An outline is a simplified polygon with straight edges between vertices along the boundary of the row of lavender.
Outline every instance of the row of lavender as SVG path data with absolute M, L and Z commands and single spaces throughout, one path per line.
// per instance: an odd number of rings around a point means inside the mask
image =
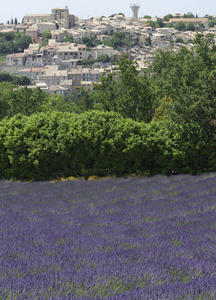
M 25 183 L 0 180 L 0 299 L 125 299 L 216 299 L 216 197 L 215 172 L 197 176 L 181 175 L 168 177 L 160 176 L 149 178 L 130 178 L 106 179 L 95 181 L 86 181 L 82 180 L 52 183 L 48 182 Z

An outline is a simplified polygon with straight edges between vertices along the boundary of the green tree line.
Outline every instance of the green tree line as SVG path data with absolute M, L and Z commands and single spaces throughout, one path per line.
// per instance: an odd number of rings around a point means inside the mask
M 23 34 L 19 32 L 17 33 L 11 32 L 7 32 L 9 33 L 2 33 L 0 36 L 0 53 L 9 53 L 7 54 L 13 53 L 17 53 L 25 51 L 24 50 L 25 48 L 26 50 L 31 42 L 31 36 L 27 35 L 23 35 Z
M 0 123 L 0 178 L 23 180 L 47 180 L 64 177 L 75 176 L 83 176 L 87 178 L 92 175 L 103 176 L 119 176 L 132 174 L 141 175 L 149 175 L 162 174 L 167 175 L 183 173 L 198 174 L 205 172 L 215 171 L 216 165 L 215 147 L 216 143 L 215 134 L 209 141 L 199 124 L 193 123 L 183 127 L 175 123 L 169 128 L 162 122 L 153 121 L 149 123 L 137 122 L 113 112 L 90 111 L 81 114 L 53 112 L 49 113 L 36 113 L 29 116 L 18 114 L 11 118 L 4 118 Z

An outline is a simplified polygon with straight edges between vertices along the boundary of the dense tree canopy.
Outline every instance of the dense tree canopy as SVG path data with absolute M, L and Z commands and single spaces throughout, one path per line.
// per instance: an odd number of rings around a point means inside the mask
M 14 32 L 9 32 L 7 33 L 3 33 L 0 38 L 0 53 L 14 53 L 23 52 L 25 48 L 26 49 L 27 49 L 32 40 L 31 41 L 31 37 L 27 35 L 22 35 L 20 32 L 15 34 Z
M 142 18 L 147 19 L 151 19 L 151 16 L 147 15 L 143 15 L 145 16 Z
M 157 21 L 148 20 L 150 21 L 148 21 L 149 25 L 153 28 L 162 28 L 166 25 L 162 22 L 164 21 L 160 18 L 157 18 Z
M 186 26 L 186 31 L 195 31 L 195 27 L 193 22 L 189 22 Z
M 213 20 L 209 20 L 208 24 L 209 28 L 214 27 L 216 24 L 216 20 L 214 19 L 215 20 L 211 19 Z
M 0 82 L 10 82 L 14 84 L 15 85 L 25 86 L 30 84 L 30 78 L 28 76 L 24 75 L 20 75 L 12 74 L 6 71 L 0 71 Z
M 175 39 L 175 43 L 184 43 L 183 39 L 180 37 L 178 37 Z
M 169 105 L 169 109 L 166 110 L 166 117 L 171 118 L 173 122 L 178 122 L 186 124 L 193 122 L 197 123 L 203 126 L 206 130 L 210 129 L 209 124 L 211 120 L 216 118 L 216 88 L 215 84 L 216 72 L 215 74 L 216 50 L 213 37 L 211 34 L 205 36 L 202 34 L 197 34 L 194 43 L 194 49 L 189 50 L 184 47 L 181 48 L 179 52 L 158 50 L 156 54 L 156 59 L 153 63 L 151 71 L 153 75 L 151 79 L 154 86 L 154 93 L 158 103 L 165 97 L 170 97 L 171 101 Z
M 169 21 L 170 18 L 173 18 L 173 15 L 171 14 L 166 14 L 168 15 L 164 16 L 164 21 Z
M 110 57 L 106 54 L 104 54 L 99 56 L 98 56 L 97 60 L 106 63 L 104 62 L 109 62 L 110 61 Z
M 186 30 L 186 26 L 184 22 L 183 21 L 179 21 L 179 23 L 178 21 L 174 27 L 175 29 L 181 31 L 185 31 Z
M 121 113 L 125 117 L 129 117 L 135 120 L 143 120 L 147 122 L 151 121 L 152 113 L 152 98 L 150 93 L 149 88 L 148 80 L 146 76 L 138 76 L 139 71 L 135 68 L 138 66 L 131 61 L 131 60 L 126 57 L 124 57 L 118 61 L 118 67 L 121 71 L 121 76 L 120 81 L 117 82 L 115 79 L 115 75 L 109 73 L 107 77 L 103 76 L 102 75 L 100 84 L 95 84 L 93 98 L 94 96 L 95 103 L 99 104 L 102 109 L 109 111 L 113 111 Z
M 73 43 L 74 39 L 73 41 L 73 35 L 71 34 L 69 34 L 65 36 L 63 40 L 63 42 L 66 42 Z
M 195 18 L 195 15 L 191 12 L 187 12 L 189 13 L 185 13 L 183 17 L 186 18 Z
M 95 47 L 96 45 L 97 44 L 92 41 L 94 40 L 88 37 L 83 37 L 82 39 L 82 43 L 86 45 L 86 46 L 92 48 L 90 47 Z

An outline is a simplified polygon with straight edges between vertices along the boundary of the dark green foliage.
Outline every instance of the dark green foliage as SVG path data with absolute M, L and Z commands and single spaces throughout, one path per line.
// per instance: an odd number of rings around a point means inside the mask
M 93 175 L 103 176 L 131 174 L 159 174 L 186 173 L 195 174 L 207 171 L 213 171 L 216 167 L 216 158 L 214 151 L 216 144 L 215 137 L 209 143 L 200 126 L 193 123 L 185 127 L 173 124 L 170 128 L 163 122 L 153 122 L 149 124 L 139 123 L 123 118 L 118 114 L 114 113 L 92 111 L 81 115 L 66 113 L 42 113 L 34 114 L 29 117 L 18 114 L 10 119 L 5 119 L 0 122 L 0 176 L 4 178 L 12 178 L 24 180 L 43 180 L 53 178 L 72 176 L 83 176 L 87 177 Z
M 166 25 L 162 22 L 164 21 L 160 18 L 157 18 L 157 21 L 150 21 L 152 20 L 148 21 L 149 25 L 153 28 L 162 28 Z
M 180 37 L 178 37 L 175 39 L 175 43 L 184 43 L 183 39 Z
M 173 28 L 175 26 L 171 23 L 168 23 L 168 25 L 167 23 L 165 27 L 169 28 Z
M 20 113 L 24 115 L 28 116 L 37 111 L 38 112 L 42 110 L 42 105 L 46 102 L 47 96 L 44 92 L 39 89 L 41 88 L 31 89 L 24 87 L 26 88 L 21 88 L 14 91 L 10 100 L 9 101 L 10 106 L 12 115 L 14 115 Z
M 5 117 L 10 117 L 18 113 L 22 113 L 24 115 L 29 115 L 33 113 L 42 111 L 44 106 L 48 101 L 48 96 L 38 88 L 33 90 L 26 87 L 19 88 L 18 86 L 16 89 L 14 84 L 15 80 L 23 81 L 27 78 L 20 76 L 15 77 L 15 79 L 11 82 L 6 81 L 0 83 L 0 120 Z
M 3 36 L 4 38 L 7 42 L 10 41 L 11 41 L 15 39 L 15 33 L 13 32 L 7 32 L 6 34 L 5 32 Z
M 118 49 L 120 47 L 131 47 L 137 44 L 137 40 L 136 39 L 126 38 L 125 33 L 121 32 L 113 32 L 112 28 L 110 31 L 111 39 L 105 40 L 104 41 L 104 45 L 111 47 L 115 48 L 113 49 Z
M 45 40 L 51 39 L 52 35 L 51 36 L 51 31 L 49 30 L 47 30 L 43 32 L 43 36 Z
M 0 82 L 12 82 L 13 80 L 13 76 L 8 72 L 4 71 L 0 71 Z
M 106 63 L 104 62 L 109 62 L 110 61 L 110 57 L 106 54 L 104 54 L 99 56 L 98 56 L 97 60 Z
M 161 50 L 157 51 L 156 56 L 157 57 L 152 66 L 151 72 L 153 72 L 153 76 L 151 78 L 154 89 L 156 100 L 160 102 L 165 96 L 170 96 L 173 101 L 172 105 L 167 112 L 167 117 L 172 119 L 174 122 L 178 122 L 186 124 L 190 124 L 192 121 L 202 125 L 208 132 L 209 128 L 209 122 L 216 117 L 216 102 L 215 71 L 214 67 L 215 61 L 215 47 L 212 35 L 203 36 L 203 34 L 197 34 L 194 42 L 195 46 L 194 50 L 188 50 L 183 46 L 178 53 L 170 51 L 165 52 Z M 198 54 L 194 55 L 195 51 Z
M 157 23 L 161 29 L 162 28 L 165 26 L 162 19 L 161 18 L 157 18 Z
M 153 116 L 152 105 L 153 98 L 150 91 L 149 79 L 145 76 L 138 76 L 139 71 L 136 69 L 137 65 L 132 62 L 132 61 L 125 56 L 118 61 L 118 67 L 121 71 L 121 76 L 120 81 L 117 82 L 113 74 L 108 74 L 108 76 L 101 76 L 101 83 L 94 86 L 94 92 L 93 96 L 96 104 L 100 104 L 100 108 L 107 111 L 112 111 L 120 113 L 124 117 L 128 117 L 136 121 L 141 120 L 146 122 L 150 122 Z
M 26 35 L 22 35 L 21 33 L 14 34 L 13 32 L 9 32 L 1 37 L 0 40 L 0 53 L 14 53 L 23 52 L 25 48 L 26 49 L 27 49 L 32 40 L 31 41 L 31 36 Z
M 174 27 L 175 29 L 181 31 L 185 31 L 186 30 L 186 26 L 184 22 L 183 21 L 179 21 L 179 23 L 178 21 Z
M 23 36 L 22 36 L 18 39 L 15 41 L 15 46 L 14 51 L 17 52 L 23 52 L 25 48 L 26 49 L 27 49 L 32 40 L 31 41 L 31 36 L 25 35 Z
M 13 83 L 16 85 L 22 86 L 26 86 L 30 84 L 31 80 L 30 79 L 27 75 L 18 75 L 20 76 L 16 75 L 13 75 Z
M 142 18 L 147 19 L 151 19 L 151 16 L 147 15 L 146 15 Z
M 82 39 L 82 43 L 86 45 L 87 47 L 91 48 L 96 46 L 96 44 L 93 40 L 93 39 L 88 38 L 90 37 L 83 37 Z
M 185 13 L 183 17 L 186 18 L 195 18 L 194 14 L 192 12 L 188 12 L 186 15 Z
M 7 82 L 2 82 L 4 83 L 0 83 L 0 120 L 9 115 L 10 115 L 10 108 L 9 99 L 11 99 L 12 95 L 12 90 L 14 86 L 11 83 Z
M 71 114 L 63 115 L 59 113 L 45 114 L 35 114 L 28 118 L 24 116 L 18 115 L 11 119 L 2 121 L 0 134 L 1 138 L 0 143 L 1 163 L 0 168 L 2 172 L 2 176 L 8 178 L 14 177 L 22 179 L 35 179 L 39 180 L 54 176 L 79 176 L 100 175 L 100 176 L 126 173 L 126 171 L 136 171 L 133 166 L 136 159 L 131 151 L 133 148 L 133 137 L 138 137 L 142 128 L 141 124 L 136 123 L 131 120 L 126 120 L 114 113 L 92 112 L 81 115 Z M 130 145 L 127 150 L 128 140 Z
M 211 19 L 213 20 L 209 20 L 208 24 L 209 28 L 212 27 L 214 27 L 216 24 L 216 20 L 214 19 L 215 20 Z
M 65 36 L 63 40 L 63 42 L 68 42 L 73 43 L 73 35 L 71 34 L 69 34 Z
M 151 46 L 151 39 L 149 35 L 148 38 L 147 37 L 146 42 L 147 46 Z
M 42 105 L 43 106 L 40 106 L 41 111 L 46 112 L 71 112 L 80 113 L 84 111 L 84 109 L 81 105 L 80 102 L 80 95 L 77 96 L 74 92 L 75 91 L 70 91 L 72 92 L 68 94 L 67 98 L 61 95 L 51 95 L 47 96 L 47 97 Z
M 43 37 L 43 43 L 42 41 L 41 46 L 47 45 L 48 44 L 48 40 L 52 38 L 52 35 L 50 30 L 45 30 L 47 31 L 44 31 L 42 35 Z
M 121 32 L 120 33 L 116 32 L 114 32 L 110 41 L 112 45 L 113 48 L 117 49 L 117 48 L 122 46 L 124 42 L 125 36 L 125 34 Z
M 203 23 L 199 23 L 198 25 L 198 29 L 202 31 L 205 29 L 205 25 Z
M 82 60 L 81 65 L 92 65 L 97 61 L 94 60 Z
M 28 76 L 24 75 L 20 75 L 12 74 L 6 71 L 0 71 L 0 83 L 3 82 L 10 82 L 15 85 L 25 86 L 30 84 L 30 78 Z
M 173 15 L 171 14 L 166 14 L 168 15 L 164 16 L 164 21 L 167 21 L 168 22 L 170 18 L 173 18 Z
M 189 22 L 186 27 L 186 31 L 195 31 L 195 27 L 193 22 Z

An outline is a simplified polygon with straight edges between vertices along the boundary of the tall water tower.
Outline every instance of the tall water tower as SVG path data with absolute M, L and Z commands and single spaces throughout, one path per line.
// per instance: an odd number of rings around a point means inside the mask
M 137 19 L 138 17 L 138 11 L 140 7 L 140 5 L 138 4 L 130 4 L 131 9 L 133 14 L 133 18 Z

